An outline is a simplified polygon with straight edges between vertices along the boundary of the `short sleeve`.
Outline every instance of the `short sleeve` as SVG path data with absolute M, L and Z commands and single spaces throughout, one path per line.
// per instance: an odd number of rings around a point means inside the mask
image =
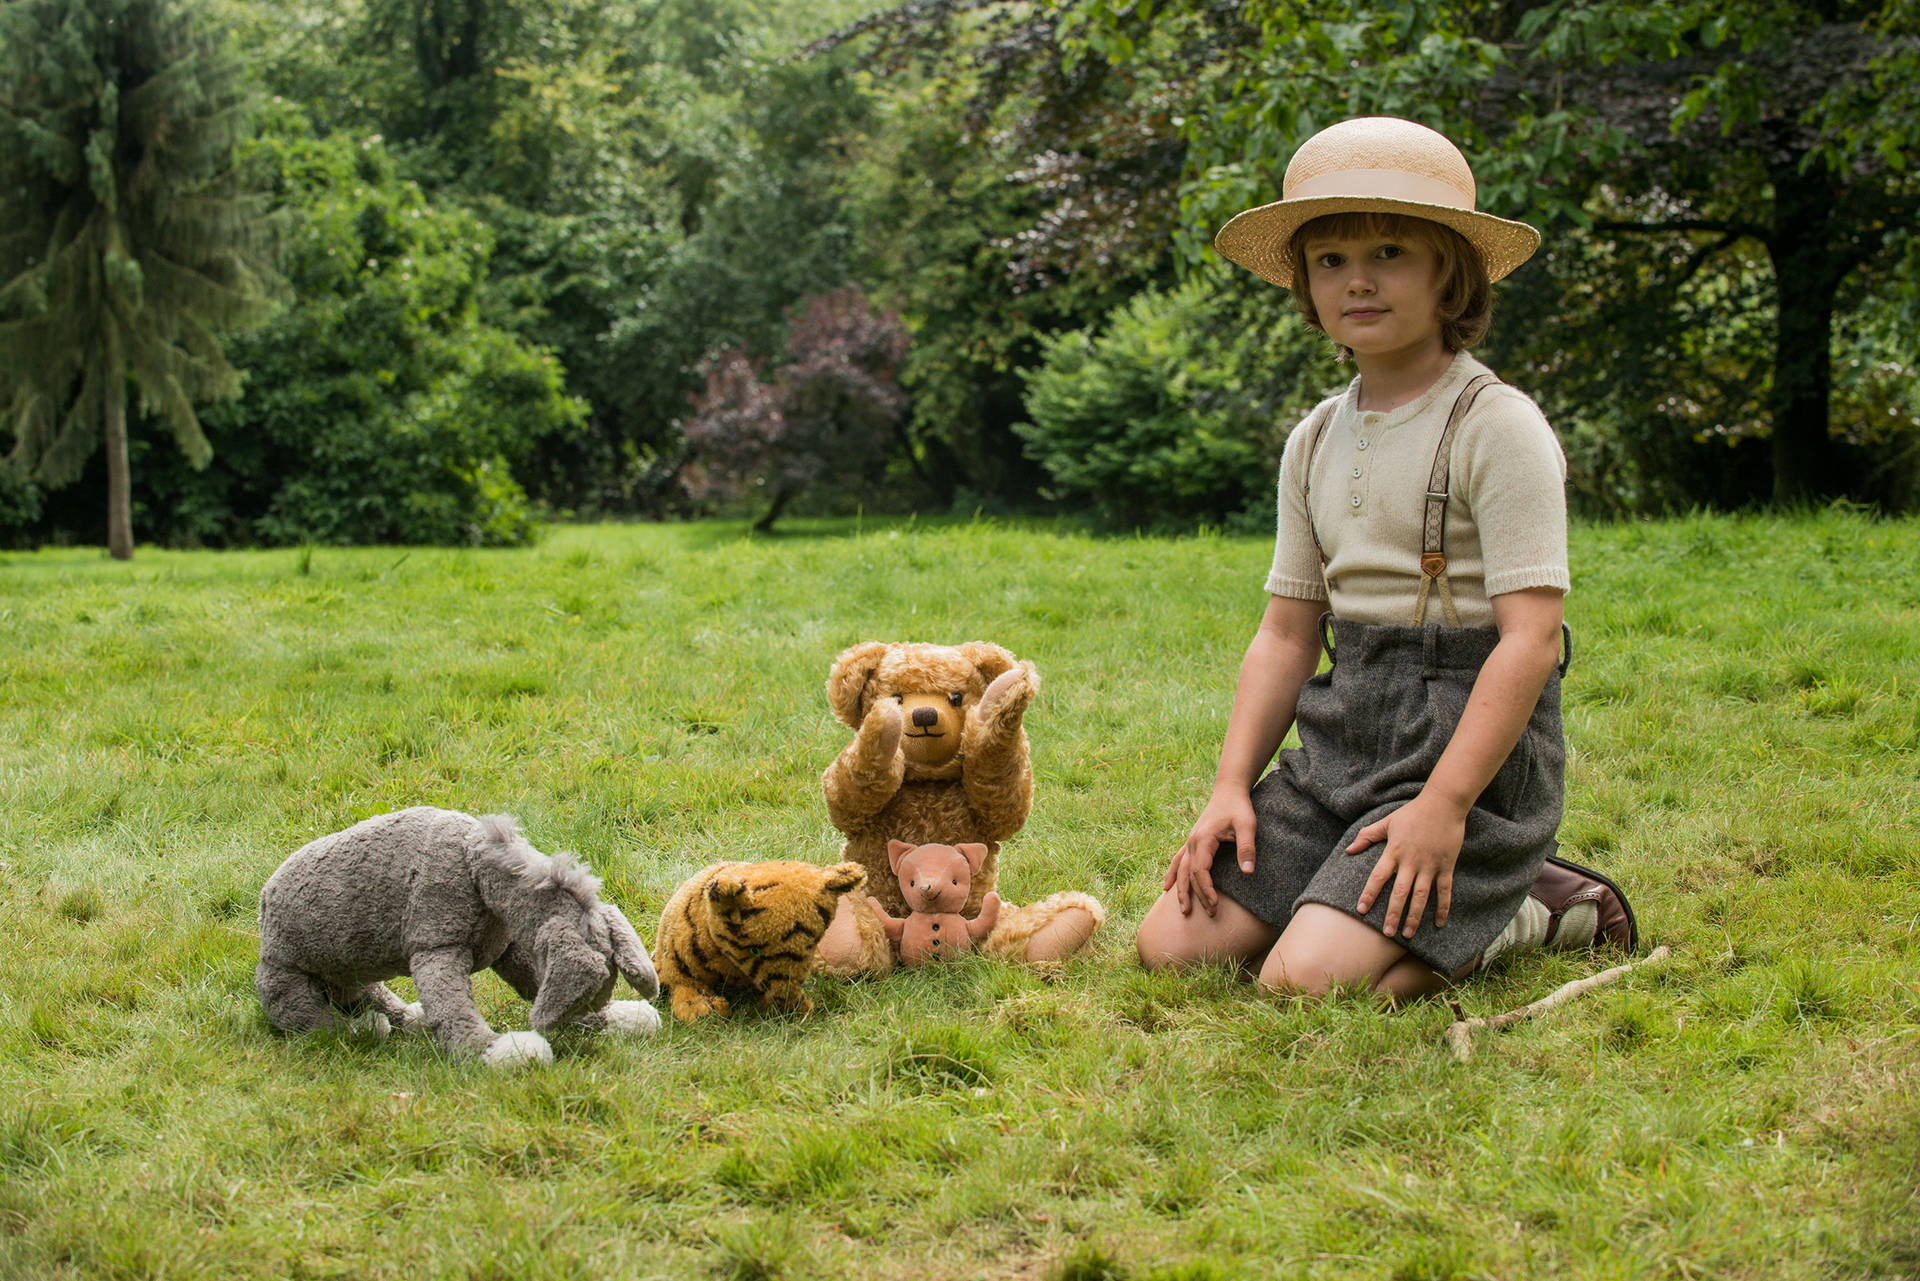
M 1315 408 L 1291 433 L 1284 448 L 1278 483 L 1276 544 L 1265 590 L 1271 595 L 1323 602 L 1329 597 L 1307 507 L 1306 482 L 1314 425 L 1330 419 L 1334 402 L 1328 401 Z
M 1542 411 L 1523 393 L 1506 385 L 1491 390 L 1472 415 L 1470 432 L 1463 432 L 1464 489 L 1480 540 L 1487 597 L 1530 588 L 1553 588 L 1565 593 L 1571 586 L 1567 552 L 1566 463 L 1562 448 Z

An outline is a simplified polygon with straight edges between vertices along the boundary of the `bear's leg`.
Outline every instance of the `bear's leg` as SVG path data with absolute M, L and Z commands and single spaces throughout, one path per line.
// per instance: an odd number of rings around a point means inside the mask
M 338 1026 L 345 1021 L 329 1001 L 325 984 L 317 978 L 298 970 L 271 965 L 262 960 L 256 967 L 255 982 L 256 992 L 268 1020 L 275 1028 L 289 1032 L 313 1031 Z
M 883 975 L 893 967 L 893 952 L 879 919 L 861 895 L 848 894 L 838 898 L 833 919 L 816 948 L 812 972 L 835 977 L 850 977 L 864 974 Z
M 1075 891 L 1062 891 L 1025 908 L 1003 908 L 999 922 L 981 948 L 992 955 L 1042 964 L 1063 961 L 1080 950 L 1106 917 L 1103 906 L 1089 895 Z

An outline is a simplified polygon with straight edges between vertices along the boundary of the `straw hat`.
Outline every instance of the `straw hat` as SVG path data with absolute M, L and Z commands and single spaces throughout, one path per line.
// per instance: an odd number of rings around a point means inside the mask
M 1294 232 L 1308 220 L 1337 212 L 1376 212 L 1401 214 L 1436 221 L 1458 232 L 1479 250 L 1491 280 L 1499 280 L 1529 258 L 1539 246 L 1541 235 L 1533 226 L 1475 211 L 1476 183 L 1464 155 L 1446 136 L 1415 122 L 1391 117 L 1363 117 L 1340 122 L 1313 135 L 1296 151 L 1284 175 L 1282 200 L 1238 213 L 1217 235 L 1214 247 L 1224 256 L 1275 284 L 1291 288 L 1292 266 L 1287 249 Z

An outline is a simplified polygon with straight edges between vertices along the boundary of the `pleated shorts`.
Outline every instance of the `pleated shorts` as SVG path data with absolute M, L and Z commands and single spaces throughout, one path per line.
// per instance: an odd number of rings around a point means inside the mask
M 1495 628 L 1415 627 L 1352 622 L 1327 616 L 1321 629 L 1333 665 L 1304 684 L 1295 713 L 1300 747 L 1281 751 L 1273 768 L 1251 791 L 1256 820 L 1255 869 L 1242 874 L 1232 843 L 1222 844 L 1211 867 L 1214 886 L 1268 924 L 1283 930 L 1301 903 L 1323 903 L 1381 928 L 1392 884 L 1363 915 L 1357 901 L 1387 843 L 1379 841 L 1358 854 L 1344 853 L 1358 831 L 1412 800 L 1422 789 L 1459 723 L 1475 678 L 1499 639 Z M 1468 814 L 1446 926 L 1435 928 L 1431 897 L 1413 938 L 1395 937 L 1408 952 L 1442 974 L 1455 972 L 1479 955 L 1516 914 L 1547 856 L 1555 851 L 1564 801 L 1565 748 L 1560 706 L 1560 671 L 1550 675 L 1519 742 Z

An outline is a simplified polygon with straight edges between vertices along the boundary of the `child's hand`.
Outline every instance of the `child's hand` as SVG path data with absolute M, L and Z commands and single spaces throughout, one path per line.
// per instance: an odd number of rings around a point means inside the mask
M 1444 927 L 1450 910 L 1452 878 L 1464 837 L 1465 815 L 1446 801 L 1423 792 L 1405 806 L 1360 830 L 1346 852 L 1353 855 L 1383 840 L 1387 846 L 1369 878 L 1356 905 L 1358 911 L 1365 914 L 1390 880 L 1394 883 L 1382 924 L 1383 934 L 1412 938 L 1431 895 L 1435 903 L 1435 928 Z
M 1182 915 L 1190 914 L 1195 897 L 1210 918 L 1217 913 L 1218 894 L 1211 880 L 1211 868 L 1221 844 L 1234 844 L 1242 871 L 1251 873 L 1254 861 L 1255 816 L 1248 793 L 1241 791 L 1215 792 L 1195 823 L 1187 839 L 1173 859 L 1163 883 L 1163 890 L 1173 890 Z

